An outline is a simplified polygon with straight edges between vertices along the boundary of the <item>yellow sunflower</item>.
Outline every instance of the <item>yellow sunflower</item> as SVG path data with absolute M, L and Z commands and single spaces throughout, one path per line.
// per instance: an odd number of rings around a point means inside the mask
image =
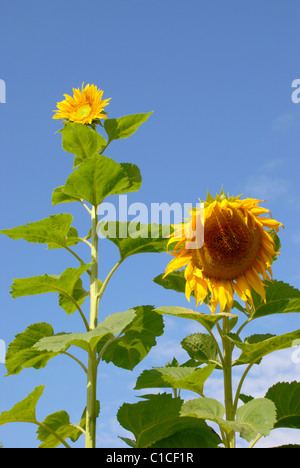
M 56 113 L 53 117 L 53 119 L 66 119 L 74 122 L 78 122 L 84 124 L 89 124 L 98 119 L 106 119 L 107 117 L 103 109 L 108 103 L 109 99 L 102 100 L 103 92 L 94 85 L 87 84 L 84 88 L 84 84 L 82 84 L 82 89 L 73 89 L 73 97 L 72 97 L 64 93 L 65 100 L 57 103 L 58 110 L 55 110 Z
M 190 212 L 190 217 L 186 222 L 176 226 L 168 244 L 177 242 L 171 254 L 175 257 L 168 265 L 164 276 L 185 266 L 186 296 L 189 301 L 193 290 L 197 305 L 203 302 L 209 293 L 212 314 L 220 303 L 220 312 L 229 312 L 233 305 L 233 299 L 234 291 L 245 303 L 247 308 L 253 305 L 251 287 L 265 300 L 264 280 L 272 278 L 271 264 L 277 254 L 273 237 L 263 228 L 271 228 L 278 232 L 279 227 L 284 225 L 270 217 L 260 216 L 271 212 L 267 209 L 259 206 L 260 200 L 249 198 L 242 200 L 238 197 L 227 197 L 223 191 L 215 199 L 208 193 L 207 200 L 200 209 L 193 208 Z

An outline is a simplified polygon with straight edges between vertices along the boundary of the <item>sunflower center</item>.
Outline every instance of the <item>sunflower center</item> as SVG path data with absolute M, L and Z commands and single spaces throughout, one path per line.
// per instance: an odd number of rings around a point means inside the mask
M 76 109 L 76 116 L 78 119 L 82 119 L 88 116 L 90 113 L 92 109 L 92 108 L 89 103 L 85 103 L 81 105 Z
M 204 229 L 204 244 L 200 249 L 196 249 L 192 251 L 193 262 L 206 276 L 221 279 L 233 279 L 243 273 L 251 266 L 258 255 L 260 247 L 261 232 L 258 226 L 253 219 L 249 217 L 246 223 L 241 210 L 235 209 L 221 208 L 217 204 L 211 215 L 205 220 Z

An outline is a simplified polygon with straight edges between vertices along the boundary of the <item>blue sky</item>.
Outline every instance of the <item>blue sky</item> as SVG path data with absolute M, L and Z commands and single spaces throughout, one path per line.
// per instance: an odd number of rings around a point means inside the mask
M 154 110 L 153 114 L 134 136 L 111 145 L 106 154 L 121 162 L 132 162 L 138 165 L 144 178 L 140 192 L 128 195 L 128 203 L 140 202 L 195 203 L 206 196 L 207 188 L 213 195 L 224 185 L 225 192 L 265 199 L 274 217 L 284 223 L 286 229 L 281 232 L 282 255 L 274 265 L 274 277 L 300 288 L 299 252 L 300 248 L 299 193 L 300 105 L 292 101 L 292 81 L 300 78 L 299 46 L 300 38 L 299 18 L 300 6 L 298 0 L 241 2 L 237 0 L 207 2 L 200 0 L 122 0 L 27 2 L 2 0 L 0 8 L 1 19 L 0 78 L 6 82 L 6 104 L 0 104 L 1 178 L 1 230 L 45 218 L 50 214 L 72 212 L 74 224 L 84 235 L 89 223 L 86 212 L 74 204 L 51 206 L 52 190 L 65 182 L 72 166 L 72 156 L 62 150 L 60 134 L 55 134 L 61 124 L 51 118 L 57 102 L 83 82 L 95 84 L 104 91 L 104 98 L 112 97 L 108 109 L 112 117 Z M 60 274 L 66 267 L 78 265 L 66 253 L 2 237 L 0 241 L 1 257 L 1 294 L 0 339 L 8 343 L 31 323 L 45 321 L 53 323 L 55 331 L 78 331 L 81 326 L 80 317 L 66 315 L 58 306 L 56 295 L 43 295 L 13 300 L 8 292 L 13 279 L 47 273 Z M 189 323 L 166 317 L 164 336 L 159 338 L 158 345 L 132 373 L 109 365 L 100 368 L 99 393 L 103 410 L 97 435 L 98 445 L 104 447 L 125 446 L 116 436 L 125 434 L 116 421 L 115 415 L 121 403 L 137 401 L 138 392 L 131 390 L 142 369 L 163 365 L 175 355 L 183 361 L 186 357 L 178 345 L 184 336 L 195 331 Z M 81 370 L 64 358 L 58 358 L 39 371 L 29 369 L 16 376 L 4 377 L 5 367 L 0 363 L 0 411 L 6 410 L 41 384 L 47 384 L 38 408 L 39 418 L 65 408 L 74 422 L 80 419 L 85 397 L 85 378 Z M 169 259 L 163 254 L 144 254 L 127 260 L 118 271 L 107 289 L 101 308 L 102 317 L 142 304 L 186 306 L 185 298 L 157 286 L 150 280 L 163 271 Z M 291 359 L 292 350 L 288 350 L 265 359 L 261 370 L 254 370 L 249 381 L 249 391 L 261 397 L 273 382 L 299 379 L 300 369 Z M 27 424 L 13 424 L 0 427 L 0 439 L 6 447 L 36 447 L 35 427 Z M 299 327 L 299 318 L 292 314 L 284 318 L 275 316 L 268 322 L 260 320 L 247 333 L 284 333 Z M 117 259 L 117 250 L 106 240 L 100 242 L 101 260 L 100 272 L 104 276 Z M 220 396 L 220 381 L 216 376 L 210 385 L 211 395 Z M 299 443 L 299 435 L 293 434 L 293 440 Z M 288 435 L 275 435 L 274 441 Z

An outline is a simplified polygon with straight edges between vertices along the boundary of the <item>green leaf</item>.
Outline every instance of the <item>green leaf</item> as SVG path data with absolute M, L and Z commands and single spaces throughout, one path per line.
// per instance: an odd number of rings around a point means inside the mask
M 162 317 L 153 310 L 153 306 L 148 305 L 135 307 L 131 310 L 135 312 L 135 316 L 131 323 L 123 330 L 123 334 L 118 340 L 111 343 L 104 353 L 103 358 L 107 363 L 111 362 L 115 365 L 123 368 L 132 370 L 136 365 L 142 361 L 156 343 L 156 337 L 161 336 L 163 333 L 164 326 Z
M 126 138 L 134 134 L 141 124 L 145 122 L 153 112 L 148 113 L 129 115 L 114 119 L 108 119 L 104 121 L 104 128 L 108 136 L 109 142 L 116 139 L 121 139 Z
M 277 410 L 277 416 L 274 428 L 291 428 L 300 429 L 300 382 L 295 381 L 290 383 L 284 382 L 280 382 L 271 387 L 266 394 L 264 398 L 267 398 L 274 402 Z
M 90 264 L 87 265 L 83 265 L 78 268 L 69 268 L 59 276 L 53 275 L 46 275 L 19 279 L 15 279 L 12 287 L 11 294 L 13 298 L 31 295 L 54 292 L 59 294 L 59 302 L 61 306 L 66 312 L 68 314 L 73 313 L 77 308 L 76 297 L 81 304 L 87 294 L 82 288 L 82 284 L 79 280 L 80 276 L 89 269 Z
M 116 313 L 109 316 L 94 329 L 85 333 L 77 333 L 59 334 L 49 337 L 42 338 L 35 346 L 39 351 L 45 351 L 58 353 L 66 350 L 69 346 L 73 345 L 81 348 L 88 352 L 93 351 L 101 340 L 105 338 L 106 342 L 110 340 L 113 341 L 115 335 L 117 335 L 124 330 L 129 323 L 133 321 L 135 314 L 134 308 L 129 310 L 128 312 Z
M 213 314 L 215 315 L 209 314 L 203 314 L 186 308 L 174 306 L 166 306 L 164 307 L 160 307 L 154 310 L 161 314 L 165 314 L 170 315 L 181 318 L 185 318 L 197 321 L 199 323 L 203 326 L 210 332 L 217 322 L 225 317 L 236 317 L 232 314 L 223 313 Z
M 218 424 L 224 430 L 228 433 L 232 431 L 239 432 L 241 436 L 249 442 L 255 438 L 259 434 L 268 435 L 273 427 L 276 419 L 276 411 L 274 403 L 265 398 L 252 400 L 236 410 L 236 421 L 227 421 L 223 419 L 225 412 L 223 405 L 216 400 L 209 398 L 200 398 L 185 402 L 181 411 L 181 416 L 189 416 L 212 421 Z
M 70 419 L 69 414 L 65 411 L 58 411 L 46 417 L 46 418 L 42 423 L 60 436 L 64 440 L 72 435 L 76 432 L 77 433 L 78 429 L 76 430 L 70 423 Z M 38 436 L 37 439 L 43 442 L 38 448 L 55 448 L 61 444 L 61 441 L 57 437 L 42 426 L 38 428 L 37 432 Z
M 70 226 L 73 220 L 72 214 L 57 214 L 45 219 L 22 226 L 17 227 L 7 230 L 0 231 L 0 233 L 8 236 L 13 239 L 23 239 L 32 243 L 44 243 L 48 245 L 48 249 L 59 248 L 64 248 L 78 244 L 78 234 L 76 229 Z
M 127 174 L 128 182 L 128 186 L 124 189 L 119 191 L 120 194 L 138 191 L 140 188 L 142 183 L 142 179 L 141 174 L 139 169 L 136 165 L 129 163 L 120 163 L 120 164 L 126 173 Z
M 132 175 L 133 169 L 130 170 L 127 165 L 123 166 L 111 159 L 102 155 L 97 154 L 83 161 L 81 165 L 75 171 L 71 173 L 64 186 L 56 190 L 55 195 L 55 199 L 51 201 L 56 204 L 59 202 L 84 200 L 97 207 L 107 196 L 131 191 L 131 189 L 136 190 L 136 179 Z M 67 197 L 65 201 L 61 194 Z M 130 176 L 127 175 L 129 171 Z
M 215 341 L 211 335 L 199 333 L 195 333 L 184 338 L 181 343 L 182 348 L 188 353 L 190 357 L 200 364 L 205 363 L 212 363 L 220 365 L 218 357 L 218 350 Z
M 41 385 L 41 386 L 36 387 L 34 391 L 29 394 L 25 399 L 18 403 L 11 409 L 0 414 L 0 426 L 12 422 L 25 422 L 36 423 L 36 415 L 35 408 L 36 410 L 36 405 L 44 390 L 45 386 Z
M 138 448 L 168 447 L 168 441 L 173 447 L 175 440 L 177 448 L 183 446 L 186 442 L 184 434 L 193 436 L 192 440 L 196 447 L 216 447 L 221 442 L 219 438 L 203 421 L 199 421 L 195 424 L 192 418 L 180 418 L 180 411 L 183 401 L 179 398 L 173 398 L 168 394 L 159 394 L 157 395 L 148 395 L 143 397 L 147 401 L 141 401 L 135 404 L 123 404 L 119 410 L 117 416 L 118 420 L 123 427 L 134 434 L 136 440 L 135 447 Z M 197 443 L 194 434 L 198 434 Z M 168 439 L 174 435 L 174 439 Z
M 163 226 L 156 224 L 152 224 L 144 225 L 139 223 L 131 222 L 108 221 L 107 223 L 98 223 L 98 228 L 102 235 L 114 243 L 119 248 L 121 259 L 124 259 L 132 255 L 140 253 L 158 253 L 165 252 L 167 247 L 168 237 L 170 233 L 170 226 Z
M 41 352 L 34 348 L 34 346 L 38 341 L 44 337 L 54 335 L 53 329 L 51 325 L 43 322 L 43 323 L 32 324 L 23 332 L 16 335 L 15 339 L 9 344 L 6 356 L 6 360 L 5 364 L 7 369 L 7 375 L 19 374 L 24 368 L 34 367 L 32 368 L 39 369 L 45 367 L 49 360 L 56 355 L 55 353 Z
M 137 390 L 145 388 L 170 388 L 183 389 L 193 391 L 203 396 L 203 390 L 204 384 L 213 371 L 215 367 L 214 365 L 208 365 L 200 369 L 193 367 L 170 367 L 172 366 L 156 368 L 150 370 L 146 370 L 138 377 L 135 388 Z
M 251 317 L 253 319 L 278 313 L 295 313 L 300 312 L 300 291 L 286 283 L 279 281 L 265 281 L 266 302 L 263 302 L 258 294 L 254 291 L 252 295 L 254 303 L 253 313 Z
M 54 190 L 52 194 L 52 205 L 54 206 L 61 203 L 65 203 L 72 202 L 76 201 L 81 202 L 81 199 L 78 197 L 72 196 L 64 193 L 64 186 L 60 186 L 55 189 Z
M 184 276 L 184 270 L 179 270 L 169 273 L 164 279 L 164 273 L 163 273 L 159 275 L 155 278 L 153 280 L 155 283 L 162 286 L 166 289 L 171 289 L 177 292 L 185 293 L 185 288 L 186 280 Z M 194 297 L 194 292 L 192 291 L 191 295 Z
M 87 126 L 76 122 L 66 122 L 62 130 L 62 145 L 64 150 L 77 156 L 74 161 L 74 167 L 76 167 L 82 163 L 86 159 L 100 152 L 106 145 L 106 141 L 98 132 Z
M 293 346 L 294 341 L 300 338 L 300 328 L 299 330 L 281 335 L 277 336 L 271 335 L 264 335 L 269 337 L 266 339 L 260 339 L 264 337 L 260 335 L 256 335 L 255 334 L 256 338 L 249 341 L 249 337 L 247 342 L 243 342 L 234 338 L 233 336 L 227 335 L 228 339 L 233 342 L 236 346 L 242 350 L 242 354 L 236 363 L 256 362 L 266 355 L 275 351 L 287 348 Z

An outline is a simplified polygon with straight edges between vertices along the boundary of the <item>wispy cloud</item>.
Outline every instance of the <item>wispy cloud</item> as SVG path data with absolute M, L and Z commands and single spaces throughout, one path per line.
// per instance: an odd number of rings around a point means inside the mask
M 300 112 L 295 112 L 291 113 L 287 113 L 280 115 L 274 119 L 272 125 L 272 129 L 275 131 L 282 132 L 286 133 L 287 131 L 295 126 L 296 126 L 300 125 Z
M 288 180 L 283 178 L 276 178 L 263 174 L 259 175 L 254 175 L 249 177 L 245 185 L 244 190 L 244 194 L 248 196 L 256 198 L 260 198 L 268 201 L 272 200 L 272 201 L 287 194 L 289 191 L 292 183 Z

